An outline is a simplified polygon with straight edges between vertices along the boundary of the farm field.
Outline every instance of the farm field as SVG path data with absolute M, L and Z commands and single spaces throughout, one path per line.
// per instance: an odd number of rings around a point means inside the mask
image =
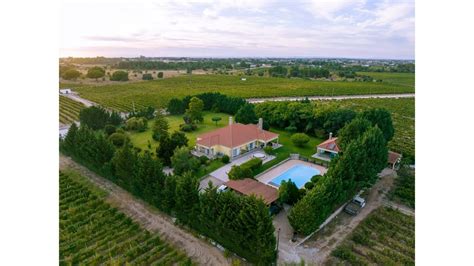
M 398 84 L 399 85 L 415 86 L 415 74 L 413 73 L 400 73 L 378 72 L 357 72 L 357 74 L 370 76 L 375 79 L 380 80 L 381 80 L 386 83 Z
M 395 185 L 391 192 L 390 192 L 389 196 L 392 201 L 406 205 L 412 208 L 415 208 L 415 174 L 414 170 L 404 167 L 397 172 L 397 177 L 395 180 Z
M 62 124 L 70 124 L 74 121 L 80 120 L 79 119 L 79 113 L 81 109 L 86 107 L 82 104 L 83 103 L 78 102 L 64 96 L 59 95 L 59 122 Z
M 387 82 L 376 83 L 370 82 L 317 81 L 313 80 L 263 77 L 250 77 L 245 81 L 241 81 L 239 76 L 217 75 L 193 75 L 189 76 L 181 76 L 159 80 L 135 83 L 98 86 L 72 86 L 82 97 L 119 111 L 131 111 L 134 103 L 136 108 L 151 106 L 158 108 L 166 107 L 169 100 L 174 97 L 181 98 L 185 96 L 206 92 L 220 92 L 227 95 L 247 98 L 260 97 L 293 96 L 303 96 L 320 95 L 324 96 L 335 95 L 385 94 L 400 93 L 413 93 L 415 90 L 413 85 L 394 84 Z
M 389 208 L 381 207 L 372 212 L 366 219 L 362 221 L 346 239 L 332 252 L 332 256 L 326 261 L 325 265 L 415 265 L 415 222 L 414 217 L 403 214 L 398 211 Z
M 106 193 L 90 184 L 86 179 L 74 172 L 60 172 L 59 181 L 60 185 L 59 206 L 60 212 L 59 253 L 60 265 L 124 265 L 129 263 L 133 265 L 192 265 L 191 261 L 183 252 L 179 251 L 160 239 L 157 234 L 153 234 L 141 228 L 129 218 L 105 202 Z
M 402 153 L 405 158 L 408 158 L 413 161 L 415 157 L 415 98 L 384 99 L 380 98 L 374 99 L 351 99 L 339 100 L 335 103 L 358 111 L 362 111 L 371 108 L 384 108 L 391 112 L 395 131 L 393 139 L 389 142 L 388 146 L 391 150 Z M 327 101 L 322 103 L 328 103 Z

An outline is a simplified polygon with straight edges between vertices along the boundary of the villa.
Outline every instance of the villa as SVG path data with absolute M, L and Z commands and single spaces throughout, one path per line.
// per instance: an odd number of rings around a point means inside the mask
M 263 129 L 263 118 L 259 119 L 258 124 L 249 124 L 233 123 L 232 117 L 229 117 L 229 122 L 228 126 L 200 135 L 197 138 L 194 154 L 197 155 L 204 155 L 210 158 L 217 156 L 227 155 L 232 159 L 237 157 L 247 152 L 258 148 L 262 148 L 274 142 L 278 143 L 278 139 L 279 135 L 277 134 Z

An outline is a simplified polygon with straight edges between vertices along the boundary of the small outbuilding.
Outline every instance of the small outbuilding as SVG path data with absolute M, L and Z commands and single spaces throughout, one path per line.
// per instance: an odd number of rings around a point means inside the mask
M 59 90 L 60 94 L 70 94 L 72 92 L 71 89 L 67 88 L 63 89 L 61 89 Z
M 247 178 L 240 180 L 230 180 L 225 183 L 227 187 L 239 193 L 247 196 L 254 195 L 258 198 L 262 198 L 264 202 L 268 205 L 272 204 L 274 202 L 278 199 L 278 190 L 268 185 L 262 183 L 253 179 Z
M 402 157 L 402 155 L 398 153 L 391 151 L 389 151 L 388 154 L 388 165 L 391 169 L 396 170 L 400 169 L 399 168 Z

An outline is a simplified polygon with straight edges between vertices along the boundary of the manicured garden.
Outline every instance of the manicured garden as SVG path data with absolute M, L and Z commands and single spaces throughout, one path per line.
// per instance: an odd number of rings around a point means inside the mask
M 327 263 L 331 265 L 409 265 L 415 265 L 415 219 L 411 216 L 405 215 L 398 211 L 388 208 L 382 207 L 372 212 L 369 216 L 358 225 L 350 236 L 332 252 L 332 256 Z

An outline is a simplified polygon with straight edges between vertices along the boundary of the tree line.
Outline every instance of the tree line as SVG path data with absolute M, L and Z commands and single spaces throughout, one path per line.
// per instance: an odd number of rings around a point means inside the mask
M 355 195 L 360 189 L 369 187 L 375 183 L 378 177 L 377 174 L 387 165 L 387 140 L 384 136 L 384 132 L 375 124 L 361 116 L 353 120 L 341 129 L 341 136 L 339 140 L 343 143 L 342 148 L 338 155 L 331 161 L 328 172 L 318 180 L 302 199 L 297 202 L 291 210 L 288 217 L 290 223 L 295 231 L 305 234 L 309 234 L 320 226 L 334 210 Z
M 244 98 L 238 97 L 233 97 L 222 94 L 215 92 L 209 92 L 207 93 L 203 93 L 192 96 L 187 96 L 181 99 L 177 98 L 172 98 L 167 105 L 167 109 L 170 114 L 175 115 L 184 114 L 189 105 L 190 101 L 194 97 L 198 98 L 203 101 L 203 110 L 206 111 L 221 112 L 233 115 L 235 115 L 240 108 L 247 103 Z
M 173 175 L 166 175 L 163 171 L 163 163 L 159 155 L 155 157 L 147 151 L 139 154 L 128 141 L 120 147 L 115 147 L 101 130 L 95 131 L 83 124 L 79 129 L 74 123 L 65 138 L 60 140 L 60 148 L 61 152 L 72 157 L 76 161 L 107 178 L 133 194 L 164 212 L 176 217 L 178 222 L 204 235 L 213 239 L 229 250 L 245 258 L 250 262 L 259 265 L 265 265 L 272 264 L 276 258 L 274 229 L 268 209 L 263 201 L 254 197 L 243 197 L 231 192 L 224 192 L 218 193 L 215 188 L 210 187 L 202 193 L 198 192 L 199 183 L 197 178 L 189 171 L 182 169 Z M 186 152 L 178 148 L 173 160 L 184 160 L 179 158 Z
M 326 138 L 330 132 L 335 134 L 348 123 L 359 115 L 365 118 L 378 126 L 384 133 L 388 141 L 392 139 L 394 132 L 393 124 L 390 113 L 384 109 L 370 109 L 359 114 L 351 109 L 345 108 L 339 108 L 333 105 L 319 104 L 305 100 L 298 102 L 266 102 L 256 105 L 255 110 L 257 117 L 261 117 L 265 121 L 271 126 L 291 132 L 303 132 L 321 138 Z

